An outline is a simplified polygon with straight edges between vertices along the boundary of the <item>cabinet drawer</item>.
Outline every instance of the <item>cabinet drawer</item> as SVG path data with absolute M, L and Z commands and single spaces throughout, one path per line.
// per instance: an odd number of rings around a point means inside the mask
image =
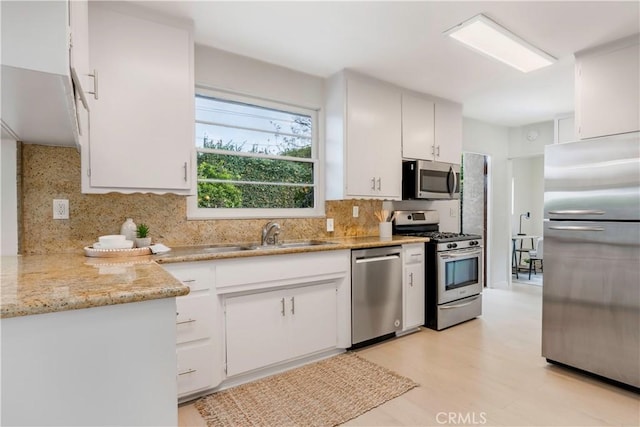
M 424 244 L 420 243 L 415 245 L 407 245 L 403 246 L 404 251 L 403 256 L 404 254 L 404 264 L 422 263 L 424 259 Z
M 213 315 L 214 311 L 212 296 L 207 292 L 199 294 L 176 298 L 177 315 L 176 320 L 177 343 L 182 343 L 210 337 L 212 333 L 212 327 L 214 322 Z
M 163 265 L 164 268 L 185 285 L 189 287 L 191 291 L 210 289 L 214 288 L 213 283 L 214 278 L 213 269 L 213 265 L 203 265 L 201 262 L 194 266 L 194 263 L 178 263 L 174 264 Z
M 200 390 L 204 390 L 213 386 L 213 358 L 214 348 L 211 342 L 177 349 L 177 387 L 179 396 L 190 394 Z

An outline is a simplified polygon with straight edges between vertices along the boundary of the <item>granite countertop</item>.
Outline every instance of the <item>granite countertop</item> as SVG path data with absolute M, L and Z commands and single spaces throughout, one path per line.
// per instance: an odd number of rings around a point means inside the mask
M 151 256 L 143 256 L 127 258 L 89 258 L 81 254 L 56 254 L 48 255 L 1 257 L 1 271 L 0 318 L 6 318 L 48 313 L 157 299 L 189 294 L 189 288 L 183 284 L 155 263 Z
M 243 250 L 215 253 L 206 251 L 206 248 L 212 246 L 196 246 L 174 247 L 170 252 L 160 255 L 153 256 L 154 260 L 161 264 L 168 263 L 248 257 L 311 252 L 326 251 L 330 250 L 357 249 L 400 245 L 410 243 L 420 243 L 429 242 L 428 238 L 421 237 L 399 236 L 393 236 L 389 238 L 382 239 L 377 236 L 369 236 L 365 237 L 356 237 L 325 239 L 321 239 L 325 244 L 317 244 L 303 247 L 275 248 L 251 250 Z M 256 246 L 256 243 L 241 243 L 233 246 Z
M 426 242 L 428 238 L 396 236 L 385 240 L 376 236 L 335 239 L 322 239 L 328 243 L 313 246 L 236 251 L 220 253 L 206 253 L 201 246 L 173 248 L 171 252 L 162 255 L 140 256 L 125 258 L 90 258 L 80 254 L 60 254 L 2 257 L 0 267 L 1 286 L 0 303 L 0 318 L 7 318 L 56 312 L 187 295 L 190 289 L 157 264 L 271 255 L 349 249 L 356 249 Z

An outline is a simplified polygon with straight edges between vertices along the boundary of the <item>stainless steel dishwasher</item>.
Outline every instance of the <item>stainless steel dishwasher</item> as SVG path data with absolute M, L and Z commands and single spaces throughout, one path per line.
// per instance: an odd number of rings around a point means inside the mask
M 402 271 L 401 246 L 386 247 L 357 250 L 352 250 L 352 344 L 356 344 L 386 335 L 402 329 Z

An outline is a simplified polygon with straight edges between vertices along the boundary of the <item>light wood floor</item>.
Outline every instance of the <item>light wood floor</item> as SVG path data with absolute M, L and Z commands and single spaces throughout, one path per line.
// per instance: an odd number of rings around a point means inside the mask
M 413 334 L 387 341 L 358 351 L 361 356 L 415 380 L 420 386 L 346 423 L 351 426 L 431 426 L 448 425 L 543 426 L 575 426 L 640 425 L 640 395 L 547 363 L 540 355 L 541 329 L 541 287 L 514 283 L 513 290 L 487 289 L 483 296 L 483 316 L 440 332 L 425 329 Z M 179 408 L 179 426 L 205 426 L 204 421 L 190 403 Z

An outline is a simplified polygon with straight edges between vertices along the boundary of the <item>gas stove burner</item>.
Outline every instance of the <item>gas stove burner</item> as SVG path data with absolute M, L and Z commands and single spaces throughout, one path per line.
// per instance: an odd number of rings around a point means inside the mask
M 429 231 L 424 232 L 419 232 L 407 233 L 407 235 L 410 235 L 422 237 L 427 237 L 431 239 L 431 241 L 437 242 L 450 241 L 457 241 L 478 239 L 482 236 L 469 234 L 451 232 Z

